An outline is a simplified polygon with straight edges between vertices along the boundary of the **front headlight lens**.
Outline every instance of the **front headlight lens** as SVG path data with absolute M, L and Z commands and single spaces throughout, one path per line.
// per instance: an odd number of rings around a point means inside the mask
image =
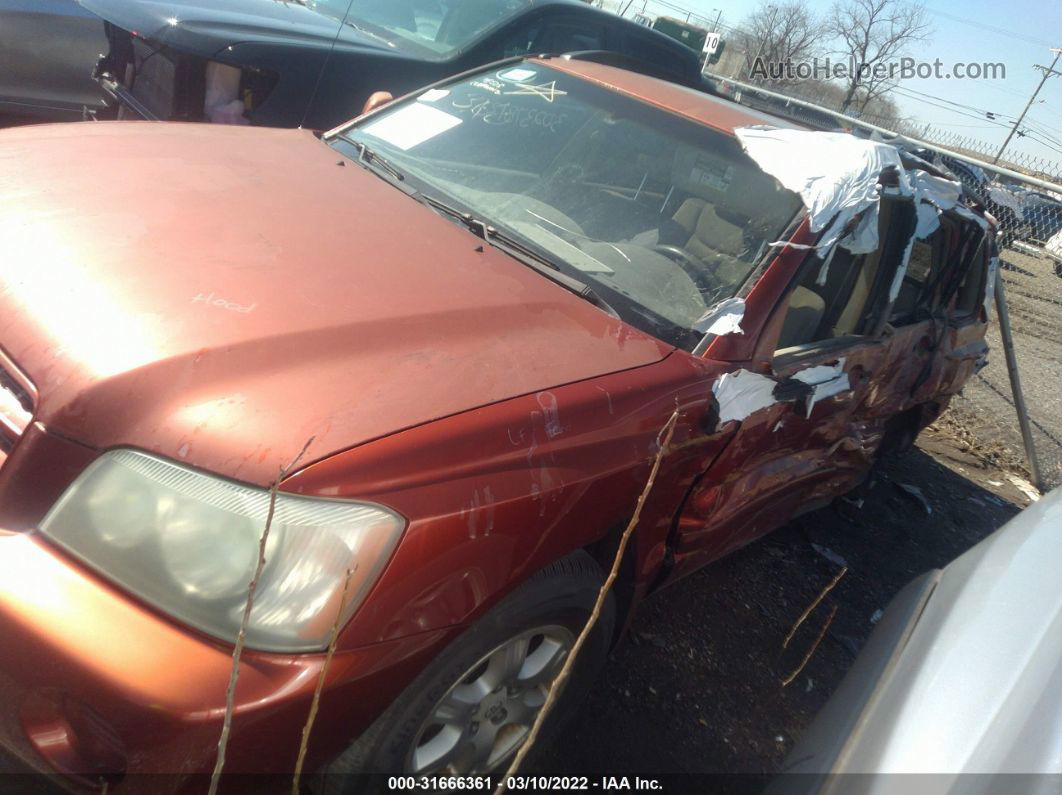
M 129 450 L 117 450 L 99 457 L 66 491 L 41 524 L 41 531 L 81 560 L 161 610 L 211 635 L 233 642 L 239 632 L 248 586 L 257 563 L 259 543 L 269 509 L 269 492 L 222 480 L 156 457 Z M 400 516 L 379 506 L 356 502 L 307 498 L 278 492 L 266 550 L 266 564 L 257 588 L 246 639 L 247 647 L 282 652 L 325 649 L 338 611 L 345 622 L 365 597 L 393 551 L 406 524 Z M 340 605 L 347 569 L 353 570 L 345 604 Z

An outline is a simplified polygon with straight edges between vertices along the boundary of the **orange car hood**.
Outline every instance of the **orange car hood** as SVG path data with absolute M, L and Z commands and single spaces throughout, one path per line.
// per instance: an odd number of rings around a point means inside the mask
M 671 348 L 611 317 L 493 248 L 479 251 L 480 240 L 339 155 L 309 132 L 198 125 L 116 122 L 27 127 L 0 134 L 0 238 L 5 249 L 0 274 L 0 345 L 39 388 L 37 420 L 53 431 L 94 447 L 134 446 L 249 482 L 266 483 L 313 436 L 306 462 L 412 426 L 523 394 L 659 361 Z

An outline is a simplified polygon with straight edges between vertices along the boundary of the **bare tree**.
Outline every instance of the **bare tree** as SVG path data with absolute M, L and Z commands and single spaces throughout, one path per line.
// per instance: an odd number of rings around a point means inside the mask
M 767 0 L 761 0 L 760 4 L 744 21 L 740 44 L 745 52 L 747 76 L 754 79 L 753 69 L 757 61 L 780 64 L 804 62 L 810 58 L 824 38 L 824 31 L 805 0 L 794 0 L 772 3 Z
M 894 83 L 895 75 L 890 73 L 890 64 L 895 64 L 913 43 L 926 40 L 931 33 L 923 5 L 905 0 L 838 0 L 831 9 L 826 20 L 826 32 L 839 43 L 839 52 L 855 67 L 847 77 L 847 89 L 840 110 L 845 113 L 856 102 L 861 112 L 875 98 Z

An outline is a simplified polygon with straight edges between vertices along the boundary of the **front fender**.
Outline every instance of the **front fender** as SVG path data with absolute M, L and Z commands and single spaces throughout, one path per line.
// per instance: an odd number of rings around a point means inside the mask
M 528 576 L 576 549 L 589 546 L 626 523 L 645 484 L 657 451 L 658 434 L 678 404 L 681 413 L 672 441 L 642 515 L 634 548 L 636 578 L 643 583 L 659 574 L 675 514 L 695 477 L 713 460 L 724 440 L 706 434 L 702 416 L 708 408 L 713 367 L 680 351 L 657 364 L 528 395 L 424 425 L 333 456 L 294 475 L 283 484 L 284 491 L 311 495 L 367 499 L 389 506 L 409 519 L 407 532 L 380 579 L 341 637 L 341 645 L 352 647 L 473 621 Z

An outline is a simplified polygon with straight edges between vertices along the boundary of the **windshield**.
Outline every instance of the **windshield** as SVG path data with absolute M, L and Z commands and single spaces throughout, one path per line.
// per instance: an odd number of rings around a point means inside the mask
M 397 49 L 404 49 L 422 57 L 445 58 L 459 51 L 489 29 L 496 27 L 532 5 L 532 0 L 352 0 L 304 0 L 307 7 L 350 25 L 376 38 L 382 39 Z
M 690 351 L 701 340 L 706 311 L 735 294 L 774 241 L 778 240 L 801 207 L 799 196 L 784 189 L 741 151 L 737 139 L 600 86 L 537 64 L 518 64 L 427 91 L 341 131 L 350 141 L 363 143 L 387 161 L 425 195 L 448 202 L 527 245 L 563 271 L 592 287 L 625 321 Z M 338 148 L 352 146 L 334 138 Z

